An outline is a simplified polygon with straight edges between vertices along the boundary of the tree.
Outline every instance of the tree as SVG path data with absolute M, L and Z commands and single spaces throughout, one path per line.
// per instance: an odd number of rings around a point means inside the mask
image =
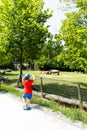
M 7 39 L 8 30 L 4 23 L 3 21 L 2 23 L 2 19 L 3 15 L 2 16 L 3 8 L 3 4 L 0 0 L 0 67 L 5 67 L 9 65 L 10 63 L 11 65 L 12 60 L 11 55 L 7 53 L 6 54 L 6 50 L 5 47 L 3 43 L 7 44 L 6 43 Z
M 60 54 L 62 51 L 63 47 L 59 38 L 60 37 L 55 35 L 54 37 L 52 34 L 50 34 L 48 39 L 45 43 L 44 47 L 42 51 L 42 55 L 40 57 L 38 62 L 37 63 L 41 69 L 49 69 L 58 68 L 59 67 L 57 63 L 56 56 Z
M 87 10 L 87 4 L 85 5 L 83 1 L 81 5 L 81 3 L 79 0 L 78 3 L 79 1 L 78 6 L 81 8 L 78 11 L 70 13 L 71 14 L 66 14 L 66 18 L 67 17 L 64 21 L 61 28 L 60 32 L 61 36 L 61 40 L 63 40 L 65 42 L 64 47 L 65 47 L 63 55 L 64 57 L 64 64 L 72 69 L 80 70 L 84 70 L 82 71 L 87 72 L 87 12 L 86 14 Z
M 7 28 L 7 34 L 5 42 L 3 43 L 5 46 L 8 52 L 9 52 L 15 56 L 13 57 L 17 57 L 16 58 L 20 63 L 20 79 L 22 79 L 22 65 L 24 61 L 29 62 L 28 59 L 32 61 L 33 60 L 37 58 L 40 53 L 41 50 L 46 39 L 48 35 L 48 26 L 44 27 L 44 25 L 47 20 L 47 19 L 51 17 L 51 11 L 50 13 L 49 9 L 45 10 L 43 10 L 44 5 L 43 0 L 19 0 L 21 1 L 15 0 L 2 0 L 4 7 L 3 5 L 2 18 L 2 23 L 4 23 Z

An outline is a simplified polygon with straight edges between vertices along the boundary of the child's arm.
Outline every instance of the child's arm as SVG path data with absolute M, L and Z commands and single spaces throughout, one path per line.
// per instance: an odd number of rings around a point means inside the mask
M 35 77 L 32 73 L 32 79 L 35 80 Z

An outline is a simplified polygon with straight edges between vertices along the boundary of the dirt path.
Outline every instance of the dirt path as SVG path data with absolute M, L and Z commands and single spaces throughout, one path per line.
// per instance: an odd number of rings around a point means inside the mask
M 61 116 L 57 115 L 59 116 L 56 115 L 52 112 L 50 112 L 44 108 L 34 104 L 32 104 L 32 108 L 31 110 L 27 110 L 27 111 L 22 109 L 23 103 L 15 97 L 12 96 L 12 95 L 5 93 L 1 93 L 0 91 L 0 129 L 3 130 L 26 130 L 24 129 L 29 130 L 87 130 L 87 128 L 82 128 L 79 124 L 77 125 L 68 121 L 64 120 Z

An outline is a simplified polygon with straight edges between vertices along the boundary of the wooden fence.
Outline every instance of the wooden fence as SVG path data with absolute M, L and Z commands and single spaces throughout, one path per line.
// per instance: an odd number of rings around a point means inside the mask
M 82 91 L 82 89 L 79 83 L 72 83 L 72 84 L 71 86 L 70 84 L 70 81 L 69 84 L 70 86 L 69 86 L 66 85 L 68 84 L 68 81 L 65 86 L 65 83 L 63 82 L 62 81 L 60 86 L 59 81 L 60 80 L 49 79 L 48 77 L 48 79 L 43 77 L 37 77 L 36 80 L 38 80 L 38 84 L 34 84 L 34 87 L 39 91 L 34 91 L 34 94 L 42 96 L 42 98 L 51 99 L 52 99 L 53 97 L 54 101 L 63 103 L 71 105 L 79 106 L 81 108 L 79 109 L 87 108 L 87 101 L 84 101 L 83 96 L 84 95 L 85 97 L 84 92 L 82 96 L 81 89 Z M 60 90 L 61 86 L 63 87 L 61 90 L 62 91 L 67 91 L 66 93 L 63 97 L 63 92 L 62 93 L 61 95 L 61 92 L 60 93 L 60 94 L 56 94 L 53 92 L 54 90 L 57 85 L 58 85 L 58 90 L 55 90 L 56 91 L 60 91 Z M 46 91 L 45 89 L 47 86 L 49 90 Z M 69 94 L 69 95 L 71 94 L 72 96 L 70 97 L 71 96 L 67 97 L 69 96 L 65 96 Z M 52 92 L 51 94 L 50 89 L 52 89 L 53 88 Z M 68 91 L 66 90 L 66 86 L 67 86 L 67 90 L 68 88 Z M 74 93 L 75 93 L 75 97 L 74 95 L 73 97 L 73 93 Z M 56 81 L 56 85 L 55 87 L 55 83 Z M 74 92 L 72 93 L 73 90 Z M 53 80 L 53 82 L 51 81 Z M 83 98 L 83 102 L 82 100 Z M 49 83 L 48 81 L 49 80 Z

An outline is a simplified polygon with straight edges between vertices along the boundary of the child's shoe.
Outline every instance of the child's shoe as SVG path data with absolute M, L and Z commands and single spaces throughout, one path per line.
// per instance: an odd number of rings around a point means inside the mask
M 30 110 L 30 105 L 29 107 L 27 103 L 26 105 L 26 109 L 29 110 Z
M 27 104 L 23 106 L 23 109 L 26 110 L 30 110 L 30 106 L 27 105 L 29 104 Z
M 25 104 L 23 107 L 23 108 L 25 111 L 27 107 L 26 106 Z

